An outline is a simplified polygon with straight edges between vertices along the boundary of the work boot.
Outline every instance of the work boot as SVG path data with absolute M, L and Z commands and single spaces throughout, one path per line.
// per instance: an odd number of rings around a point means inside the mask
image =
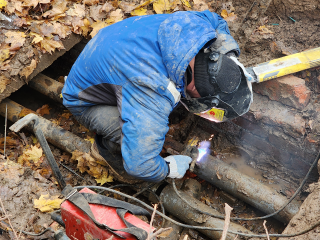
M 120 182 L 131 184 L 134 184 L 142 182 L 142 180 L 139 180 L 129 175 L 125 170 L 123 166 L 123 160 L 122 158 L 120 146 L 109 141 L 110 142 L 104 142 L 104 144 L 102 144 L 102 138 L 100 135 L 96 135 L 95 140 L 91 147 L 91 154 L 93 158 L 95 158 L 96 162 L 104 166 L 106 166 L 109 171 L 109 175 L 110 173 L 114 178 L 114 179 L 119 181 Z

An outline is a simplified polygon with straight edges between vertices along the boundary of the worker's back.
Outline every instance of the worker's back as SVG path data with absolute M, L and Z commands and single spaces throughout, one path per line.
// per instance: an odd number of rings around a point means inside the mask
M 110 96 L 114 91 L 110 85 L 124 86 L 128 80 L 133 84 L 146 86 L 157 92 L 162 89 L 167 89 L 169 79 L 175 83 L 177 87 L 183 90 L 183 76 L 186 68 L 190 61 L 194 56 L 203 46 L 207 42 L 215 37 L 215 28 L 218 24 L 218 15 L 206 11 L 204 12 L 179 12 L 172 14 L 165 14 L 133 17 L 101 29 L 98 33 L 87 45 L 79 57 L 71 70 L 63 92 L 64 100 L 64 104 L 69 107 L 76 106 L 87 106 L 98 104 L 116 105 L 115 98 Z

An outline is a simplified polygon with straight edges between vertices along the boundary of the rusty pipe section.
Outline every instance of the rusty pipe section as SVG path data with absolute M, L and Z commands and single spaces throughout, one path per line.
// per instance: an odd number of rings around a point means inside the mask
M 63 86 L 63 84 L 43 74 L 40 73 L 32 79 L 28 84 L 28 86 L 41 93 L 45 95 L 58 102 L 62 103 L 63 99 L 60 96 Z
M 288 200 L 285 196 L 281 195 L 275 190 L 244 174 L 222 161 L 210 155 L 205 155 L 200 161 L 196 163 L 195 172 L 199 177 L 222 189 L 236 197 L 242 200 L 268 214 L 275 212 L 283 206 Z M 299 210 L 301 204 L 297 201 L 294 200 L 279 213 L 274 217 L 287 224 Z
M 216 218 L 211 217 L 200 213 L 195 209 L 197 209 L 217 215 L 222 215 L 217 211 L 210 207 L 183 191 L 178 190 L 181 196 L 186 199 L 190 203 L 191 207 L 182 200 L 175 192 L 172 185 L 167 185 L 162 191 L 160 195 L 161 201 L 163 202 L 164 208 L 174 216 L 178 218 L 182 221 L 190 225 L 194 225 L 199 226 L 215 228 L 224 228 L 224 220 Z M 223 231 L 198 230 L 207 236 L 212 239 L 220 239 Z M 250 231 L 238 224 L 230 222 L 229 230 L 234 231 L 252 234 Z M 237 237 L 235 234 L 228 233 L 226 240 L 233 240 Z
M 47 141 L 65 151 L 71 153 L 76 150 L 84 152 L 89 152 L 91 147 L 91 143 L 82 139 L 71 132 L 67 131 L 48 120 L 44 118 L 39 116 L 39 122 L 38 127 L 42 130 L 45 137 Z M 15 122 L 20 119 L 20 114 L 22 111 L 27 112 L 33 112 L 30 110 L 25 110 L 28 109 L 19 104 L 7 98 L 3 100 L 0 104 L 0 114 L 5 118 L 6 106 L 7 105 L 8 112 L 7 116 L 9 121 Z M 32 131 L 32 127 L 29 126 L 28 129 Z
M 264 212 L 268 214 L 275 212 L 283 206 L 288 200 L 286 197 L 280 194 L 275 190 L 248 176 L 238 171 L 234 168 L 217 158 L 207 154 L 197 163 L 194 171 L 198 177 L 207 181 L 225 191 Z M 287 224 L 299 210 L 301 204 L 294 199 L 285 209 L 275 216 L 275 218 Z M 175 151 L 180 152 L 184 150 L 184 145 L 167 137 L 164 146 L 165 149 L 172 149 Z

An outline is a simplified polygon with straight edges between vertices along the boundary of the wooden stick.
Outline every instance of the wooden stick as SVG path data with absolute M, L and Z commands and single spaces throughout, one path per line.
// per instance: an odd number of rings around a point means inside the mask
M 16 239 L 18 240 L 18 237 L 12 225 L 9 217 L 7 216 L 9 216 L 6 212 L 2 201 L 0 196 L 0 202 L 2 210 L 5 216 L 8 220 L 10 226 L 13 232 Z
M 232 208 L 226 203 L 225 204 L 225 216 L 226 214 L 225 220 L 222 236 L 220 240 L 225 240 L 227 235 L 228 228 L 229 228 L 230 221 L 230 217 L 231 211 L 234 209 Z
M 263 225 L 266 232 L 267 238 L 269 240 L 270 240 L 270 239 L 266 225 L 266 220 L 264 220 Z
M 152 231 L 152 226 L 154 219 L 156 211 L 158 204 L 155 204 L 154 206 L 154 210 L 151 217 L 150 225 L 148 235 L 147 240 L 151 240 L 152 238 L 151 239 Z
M 6 107 L 5 120 L 5 128 L 4 135 L 5 133 L 4 140 L 4 157 L 6 160 L 6 137 L 7 133 L 6 135 L 7 125 L 7 105 L 6 103 Z M 8 158 L 6 163 L 8 164 Z

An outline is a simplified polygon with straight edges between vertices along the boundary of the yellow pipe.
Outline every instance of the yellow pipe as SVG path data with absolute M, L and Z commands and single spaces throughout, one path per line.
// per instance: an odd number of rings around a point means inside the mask
M 297 72 L 311 68 L 315 67 L 320 66 L 320 47 L 303 52 L 294 54 L 266 62 L 253 67 L 253 70 L 257 77 L 257 82 L 261 82 L 269 80 Z

